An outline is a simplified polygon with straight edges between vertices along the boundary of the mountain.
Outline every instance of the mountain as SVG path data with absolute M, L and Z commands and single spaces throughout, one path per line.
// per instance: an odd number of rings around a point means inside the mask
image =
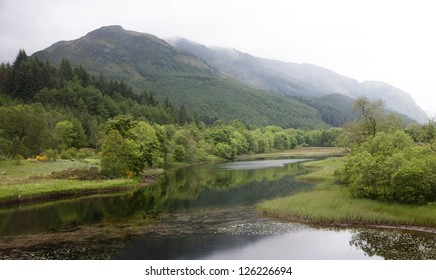
M 207 123 L 211 123 L 218 119 L 226 121 L 237 119 L 254 126 L 277 125 L 284 127 L 303 127 L 312 128 L 316 126 L 327 126 L 317 109 L 307 105 L 295 99 L 281 97 L 259 89 L 255 89 L 223 75 L 215 68 L 211 66 L 203 60 L 183 50 L 178 49 L 153 35 L 124 30 L 121 26 L 106 26 L 89 33 L 85 36 L 75 40 L 58 42 L 46 49 L 32 55 L 41 60 L 47 60 L 54 64 L 59 64 L 63 58 L 67 58 L 72 65 L 80 64 L 91 73 L 95 75 L 103 74 L 110 79 L 122 80 L 128 83 L 141 92 L 145 90 L 153 92 L 161 101 L 168 97 L 175 106 L 183 106 L 197 113 L 200 119 Z
M 317 97 L 337 93 L 354 98 L 361 96 L 365 96 L 372 100 L 381 98 L 385 101 L 387 109 L 401 113 L 419 122 L 424 122 L 428 119 L 426 114 L 406 92 L 382 82 L 366 82 L 360 83 L 356 80 L 343 76 L 324 68 L 309 64 L 299 64 L 255 57 L 249 54 L 232 49 L 215 47 L 211 48 L 182 38 L 176 38 L 168 41 L 176 47 L 196 55 L 220 71 L 248 85 L 258 88 L 271 91 L 279 95 L 288 96 L 296 96 Z
M 156 97 L 162 101 L 167 98 L 177 107 L 183 106 L 196 113 L 200 120 L 208 124 L 218 120 L 230 121 L 236 119 L 253 126 L 278 125 L 284 127 L 305 127 L 309 128 L 330 126 L 338 126 L 355 117 L 351 109 L 353 98 L 359 94 L 371 94 L 374 84 L 366 83 L 366 87 L 356 81 L 339 75 L 329 70 L 314 65 L 289 63 L 259 58 L 233 50 L 218 48 L 210 48 L 181 39 L 169 43 L 153 35 L 125 30 L 120 26 L 106 26 L 93 31 L 78 39 L 69 41 L 61 41 L 32 55 L 43 61 L 47 60 L 53 64 L 59 65 L 63 57 L 67 58 L 72 65 L 81 65 L 90 73 L 98 76 L 102 74 L 110 79 L 126 81 L 138 92 L 153 92 Z M 407 94 L 403 93 L 410 106 L 408 114 L 413 114 L 419 122 L 413 100 Z M 399 90 L 388 87 L 377 87 L 383 90 L 387 97 L 398 99 L 395 95 Z M 386 102 L 389 107 L 392 102 Z
M 189 76 L 208 77 L 212 77 L 216 70 L 200 59 L 187 52 L 178 50 L 163 40 L 153 35 L 124 30 L 121 26 L 107 26 L 90 32 L 85 36 L 76 40 L 68 41 L 61 41 L 42 51 L 37 52 L 33 55 L 42 60 L 47 60 L 54 64 L 59 64 L 64 57 L 68 58 L 72 64 L 80 64 L 94 74 L 98 74 L 102 72 L 110 78 L 114 78 L 131 80 L 164 76 L 185 76 L 185 72 Z

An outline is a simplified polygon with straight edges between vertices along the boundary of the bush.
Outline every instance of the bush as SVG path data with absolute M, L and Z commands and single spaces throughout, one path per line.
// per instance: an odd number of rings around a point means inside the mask
M 401 132 L 397 132 L 392 134 L 381 133 L 369 139 L 357 150 L 348 156 L 344 164 L 341 174 L 342 181 L 348 185 L 353 196 L 359 198 L 367 198 L 386 201 L 392 201 L 404 203 L 422 204 L 428 202 L 436 201 L 436 153 L 428 147 L 415 146 L 405 134 Z
M 22 160 L 24 160 L 24 157 L 22 155 L 18 154 L 16 154 L 13 159 L 14 160 L 14 164 L 17 165 L 22 165 Z
M 66 159 L 71 160 L 77 158 L 77 149 L 73 148 L 67 148 L 69 149 L 62 150 L 60 153 L 60 158 L 62 159 Z
M 58 159 L 59 155 L 57 150 L 53 149 L 48 149 L 42 154 L 45 156 L 50 160 L 52 161 L 56 161 Z
M 79 159 L 83 159 L 91 157 L 94 155 L 93 151 L 90 149 L 84 148 L 79 149 L 76 153 L 76 158 Z

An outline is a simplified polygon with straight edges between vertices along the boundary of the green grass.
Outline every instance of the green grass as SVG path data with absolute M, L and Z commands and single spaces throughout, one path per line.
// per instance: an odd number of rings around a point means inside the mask
M 263 202 L 258 205 L 259 210 L 269 215 L 296 220 L 324 224 L 347 225 L 352 225 L 356 224 L 363 225 L 414 226 L 436 227 L 436 205 L 407 205 L 383 202 L 364 199 L 356 199 L 352 197 L 345 186 L 339 185 L 335 182 L 334 170 L 342 165 L 343 159 L 328 159 L 320 161 L 304 163 L 309 167 L 314 168 L 313 172 L 302 176 L 299 179 L 317 182 L 315 188 L 311 191 L 301 193 L 291 196 Z
M 282 151 L 275 151 L 267 153 L 255 154 L 249 154 L 241 155 L 237 156 L 237 160 L 245 160 L 266 159 L 272 159 L 294 157 L 302 157 L 306 158 L 311 157 L 340 156 L 345 154 L 343 148 L 333 147 L 297 147 L 299 148 Z
M 2 176 L 2 179 L 9 178 L 15 178 L 20 177 L 20 178 L 32 176 L 44 176 L 49 174 L 54 171 L 59 171 L 71 168 L 81 168 L 95 166 L 96 162 L 93 162 L 93 164 L 89 164 L 84 161 L 79 161 L 61 160 L 45 162 L 41 162 L 34 160 L 30 161 L 26 160 L 22 160 L 20 165 L 17 165 L 14 160 L 9 161 L 0 161 L 0 176 L 4 171 L 6 174 Z
M 111 191 L 137 186 L 140 184 L 140 179 L 136 178 L 128 179 L 129 178 L 108 180 L 91 180 L 87 181 L 60 179 L 55 179 L 44 177 L 54 171 L 59 171 L 69 169 L 83 168 L 87 167 L 96 166 L 97 162 L 93 159 L 92 163 L 64 160 L 60 160 L 53 162 L 47 162 L 29 161 L 23 160 L 19 166 L 13 161 L 0 161 L 0 204 L 23 201 L 51 199 L 59 197 L 63 197 L 80 194 L 86 194 Z
M 95 181 L 84 181 L 72 180 L 50 179 L 48 180 L 38 180 L 22 183 L 3 185 L 0 186 L 0 202 L 16 199 L 20 197 L 21 200 L 58 195 L 60 196 L 64 196 L 68 194 L 86 193 L 90 193 L 94 191 L 101 190 L 117 189 L 125 187 L 130 187 L 139 183 L 132 179 L 97 180 Z

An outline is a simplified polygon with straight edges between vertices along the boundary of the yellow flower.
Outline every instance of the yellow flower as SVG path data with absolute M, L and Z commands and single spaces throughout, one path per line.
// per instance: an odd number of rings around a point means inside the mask
M 48 157 L 46 156 L 38 156 L 40 155 L 36 156 L 36 160 L 38 161 L 42 161 L 43 162 L 48 161 Z

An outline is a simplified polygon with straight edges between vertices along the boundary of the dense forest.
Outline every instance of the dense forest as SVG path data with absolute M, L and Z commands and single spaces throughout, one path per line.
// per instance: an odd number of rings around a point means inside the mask
M 43 158 L 47 160 L 79 158 L 88 156 L 95 151 L 100 152 L 103 171 L 112 176 L 124 176 L 127 171 L 138 174 L 146 167 L 162 166 L 174 162 L 197 162 L 218 159 L 234 159 L 238 154 L 249 153 L 257 153 L 294 148 L 298 146 L 334 146 L 341 132 L 341 128 L 331 128 L 323 131 L 319 130 L 287 129 L 272 125 L 261 127 L 248 126 L 237 120 L 226 122 L 215 120 L 213 124 L 207 125 L 200 121 L 196 112 L 190 112 L 182 105 L 176 109 L 168 98 L 159 103 L 153 93 L 147 90 L 137 93 L 129 86 L 123 82 L 110 80 L 101 75 L 96 77 L 91 75 L 80 65 L 73 67 L 67 59 L 63 59 L 58 67 L 27 56 L 24 50 L 20 50 L 13 64 L 1 64 L 0 69 L 0 154 L 6 159 L 36 157 Z

